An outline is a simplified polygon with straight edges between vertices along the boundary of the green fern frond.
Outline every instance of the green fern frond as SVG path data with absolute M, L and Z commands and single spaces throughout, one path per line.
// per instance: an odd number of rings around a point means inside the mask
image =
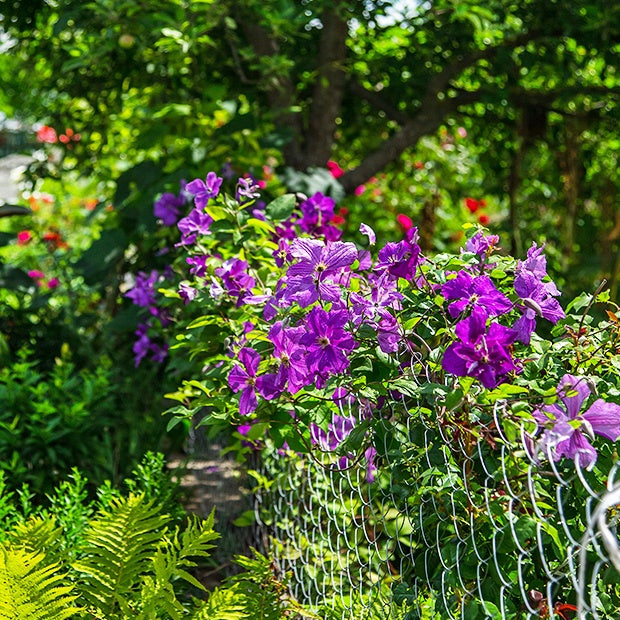
M 86 543 L 81 549 L 81 559 L 72 563 L 72 567 L 80 573 L 85 599 L 98 610 L 99 615 L 106 617 L 113 617 L 115 610 L 122 609 L 139 594 L 144 575 L 151 572 L 153 559 L 169 518 L 160 513 L 160 508 L 154 505 L 154 501 L 146 502 L 143 495 L 130 495 L 126 498 L 119 498 L 112 500 L 109 509 L 100 511 L 91 522 L 84 535 Z
M 144 579 L 140 599 L 140 608 L 139 613 L 135 614 L 131 619 L 140 620 L 150 620 L 154 618 L 170 618 L 173 620 L 180 620 L 187 617 L 186 610 L 177 599 L 172 585 L 168 582 L 155 579 L 147 575 Z
M 177 527 L 169 537 L 163 538 L 161 546 L 153 560 L 153 567 L 157 584 L 162 584 L 178 579 L 182 579 L 196 588 L 204 590 L 204 586 L 185 569 L 198 565 L 192 558 L 208 558 L 214 545 L 210 543 L 221 536 L 213 530 L 214 520 L 214 512 L 208 518 L 203 520 L 194 515 L 189 517 L 186 527 L 181 531 Z
M 220 534 L 214 531 L 214 509 L 206 519 L 201 519 L 195 515 L 189 517 L 187 525 L 181 535 L 180 540 L 175 536 L 176 541 L 175 545 L 179 553 L 179 562 L 184 565 L 189 566 L 193 566 L 196 564 L 189 559 L 193 557 L 209 557 L 210 551 L 214 546 L 211 542 L 219 538 Z
M 18 524 L 14 527 L 9 536 L 14 546 L 23 547 L 25 550 L 34 552 L 39 551 L 45 552 L 48 564 L 58 558 L 53 557 L 62 543 L 63 539 L 63 529 L 57 526 L 55 518 L 52 516 L 32 516 L 26 522 Z
M 66 579 L 66 575 L 59 572 L 60 563 L 45 564 L 45 554 L 39 551 L 32 551 L 0 545 L 0 618 L 7 620 L 64 620 L 80 613 L 81 609 L 73 604 L 77 597 L 72 586 L 61 585 Z
M 294 599 L 290 595 L 285 581 L 282 581 L 275 576 L 272 560 L 252 549 L 254 557 L 236 556 L 234 561 L 245 569 L 243 573 L 230 577 L 226 582 L 238 586 L 244 596 L 246 613 L 251 614 L 252 620 L 276 620 L 293 615 L 318 620 L 319 617 L 305 609 Z
M 191 620 L 244 620 L 252 618 L 246 611 L 246 603 L 245 598 L 238 585 L 234 585 L 227 588 L 216 588 L 211 592 L 207 601 L 203 602 L 199 608 L 191 618 Z

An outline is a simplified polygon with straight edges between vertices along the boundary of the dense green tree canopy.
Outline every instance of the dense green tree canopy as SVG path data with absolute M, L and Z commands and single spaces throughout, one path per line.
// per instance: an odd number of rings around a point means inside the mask
M 443 122 L 462 113 L 477 114 L 524 111 L 529 131 L 539 131 L 549 111 L 598 116 L 610 112 L 611 96 L 618 93 L 613 61 L 618 15 L 605 1 L 534 0 L 529 2 L 448 0 L 430 2 L 264 1 L 224 2 L 168 0 L 154 4 L 133 0 L 62 1 L 58 2 L 8 2 L 3 25 L 20 40 L 15 52 L 30 56 L 32 95 L 38 99 L 41 113 L 54 103 L 58 114 L 71 112 L 81 129 L 98 128 L 111 116 L 121 114 L 128 99 L 139 90 L 147 107 L 133 111 L 152 128 L 172 120 L 181 136 L 184 129 L 177 116 L 189 116 L 194 124 L 201 115 L 224 112 L 219 124 L 235 123 L 224 134 L 245 122 L 249 130 L 264 125 L 261 137 L 284 148 L 285 163 L 299 169 L 324 165 L 335 149 L 357 139 L 356 165 L 341 181 L 348 192 L 390 163 L 425 134 L 433 133 Z M 67 111 L 57 105 L 72 102 Z
M 335 156 L 347 171 L 338 181 L 349 194 L 379 171 L 403 171 L 403 153 L 411 153 L 424 135 L 435 135 L 440 127 L 456 123 L 466 127 L 479 155 L 484 155 L 481 192 L 499 195 L 507 204 L 504 225 L 509 231 L 513 252 L 523 252 L 520 230 L 539 220 L 562 233 L 559 245 L 569 261 L 587 204 L 596 203 L 592 220 L 604 256 L 617 252 L 614 201 L 618 186 L 615 132 L 619 86 L 614 59 L 618 51 L 619 13 L 607 0 L 489 0 L 378 1 L 299 0 L 165 0 L 155 3 L 138 0 L 42 0 L 28 2 L 7 1 L 2 8 L 3 26 L 16 40 L 0 70 L 5 107 L 60 127 L 70 126 L 86 137 L 72 152 L 83 170 L 113 171 L 146 158 L 163 163 L 168 172 L 191 163 L 203 169 L 230 159 L 246 170 L 268 158 L 295 171 L 324 166 Z M 534 206 L 545 202 L 544 214 Z

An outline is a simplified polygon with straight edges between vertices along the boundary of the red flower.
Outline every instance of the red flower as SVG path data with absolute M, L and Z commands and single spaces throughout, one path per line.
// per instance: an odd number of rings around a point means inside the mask
M 51 126 L 43 125 L 37 132 L 36 136 L 38 141 L 44 143 L 56 143 L 58 139 L 56 132 Z
M 17 237 L 17 244 L 22 246 L 27 244 L 32 238 L 32 234 L 30 230 L 26 230 L 18 232 Z
M 31 270 L 29 271 L 28 272 L 28 276 L 32 279 L 36 281 L 34 282 L 38 285 L 36 286 L 41 286 L 45 277 L 45 275 L 42 271 L 38 270 Z
M 464 200 L 466 208 L 472 213 L 474 213 L 479 209 L 481 205 L 479 201 L 470 197 L 468 197 Z
M 334 215 L 330 221 L 330 224 L 332 224 L 336 226 L 339 226 L 345 223 L 345 218 L 340 215 Z
M 65 130 L 65 134 L 61 134 L 58 139 L 64 144 L 68 144 L 72 141 L 78 141 L 81 139 L 81 135 L 79 133 L 75 133 L 70 127 Z
M 488 225 L 489 221 L 490 221 L 489 216 L 486 214 L 480 214 L 478 218 L 479 223 L 483 225 L 484 226 Z
M 366 186 L 362 184 L 362 185 L 357 186 L 354 192 L 356 196 L 360 196 L 361 195 L 365 192 L 366 188 Z
M 406 215 L 401 213 L 397 215 L 396 219 L 398 223 L 403 229 L 405 232 L 409 230 L 413 227 L 413 221 Z
M 68 248 L 68 244 L 62 240 L 62 236 L 59 232 L 53 231 L 48 231 L 42 237 L 43 241 L 47 242 L 52 248 L 56 249 L 60 248 L 64 249 Z
M 416 161 L 414 164 L 414 167 L 419 170 L 426 168 L 424 162 L 420 161 Z
M 327 163 L 327 167 L 331 174 L 334 178 L 338 178 L 342 176 L 343 175 L 345 171 L 340 167 L 338 163 L 330 159 Z

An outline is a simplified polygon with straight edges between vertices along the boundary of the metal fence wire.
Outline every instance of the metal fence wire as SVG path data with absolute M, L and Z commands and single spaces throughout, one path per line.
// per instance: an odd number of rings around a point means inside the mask
M 530 441 L 527 424 L 510 417 L 506 404 L 498 401 L 487 417 L 475 420 L 450 417 L 449 412 L 436 413 L 404 398 L 382 412 L 372 440 L 377 450 L 377 473 L 369 483 L 365 459 L 351 460 L 343 468 L 338 456 L 325 452 L 309 456 L 273 450 L 264 454 L 261 473 L 271 486 L 257 490 L 257 517 L 271 537 L 271 550 L 282 573 L 290 573 L 292 595 L 326 617 L 359 620 L 363 618 L 473 618 L 620 618 L 620 565 L 616 525 L 620 512 L 620 486 L 615 465 L 602 477 L 568 460 L 537 459 L 526 447 Z M 348 405 L 341 415 L 363 417 L 362 407 Z

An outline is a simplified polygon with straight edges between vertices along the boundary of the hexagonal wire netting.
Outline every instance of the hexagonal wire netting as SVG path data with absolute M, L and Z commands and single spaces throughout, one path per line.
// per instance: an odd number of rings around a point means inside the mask
M 615 464 L 604 480 L 569 460 L 536 459 L 526 447 L 531 441 L 526 425 L 512 418 L 501 401 L 486 420 L 476 420 L 476 432 L 468 432 L 468 421 L 443 418 L 404 398 L 383 415 L 374 442 L 380 456 L 375 480 L 370 483 L 363 457 L 341 470 L 333 454 L 301 455 L 272 453 L 263 459 L 262 474 L 272 481 L 271 488 L 257 491 L 257 514 L 281 571 L 290 573 L 292 594 L 314 610 L 328 609 L 331 617 L 349 619 L 402 617 L 406 608 L 413 618 L 620 618 L 620 556 L 615 528 L 620 512 L 620 485 Z M 362 416 L 350 405 L 341 414 Z

